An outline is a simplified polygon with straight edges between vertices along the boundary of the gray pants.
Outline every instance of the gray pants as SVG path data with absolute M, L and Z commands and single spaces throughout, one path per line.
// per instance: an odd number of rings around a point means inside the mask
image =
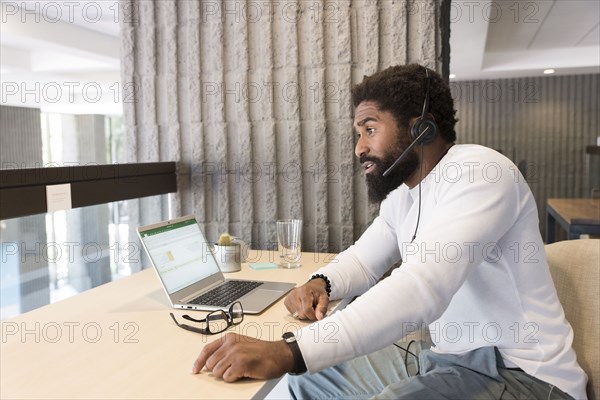
M 289 389 L 293 399 L 366 399 L 370 398 L 385 399 L 566 399 L 573 399 L 557 388 L 519 370 L 505 368 L 501 356 L 495 347 L 484 347 L 461 355 L 441 355 L 428 350 L 420 351 L 421 343 L 408 349 L 419 356 L 419 375 L 417 375 L 416 357 L 406 354 L 404 350 L 391 346 L 376 352 L 324 370 L 318 373 L 289 377 Z

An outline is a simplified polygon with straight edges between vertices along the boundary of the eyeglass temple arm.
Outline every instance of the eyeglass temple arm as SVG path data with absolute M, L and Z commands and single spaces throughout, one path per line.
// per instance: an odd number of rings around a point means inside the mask
M 195 332 L 205 334 L 210 333 L 206 330 L 207 329 L 194 327 L 186 324 L 182 324 L 178 322 L 172 312 L 170 315 L 177 326 L 181 327 L 181 328 Z
M 207 319 L 206 318 L 200 319 L 196 319 L 186 314 L 181 317 L 183 318 L 190 321 L 195 322 L 206 322 Z
M 176 319 L 173 313 L 169 313 L 174 322 L 179 326 L 180 325 L 178 321 Z

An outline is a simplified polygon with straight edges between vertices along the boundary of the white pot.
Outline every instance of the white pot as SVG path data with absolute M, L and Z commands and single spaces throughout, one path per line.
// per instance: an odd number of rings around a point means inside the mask
M 241 270 L 241 244 L 235 243 L 229 246 L 222 246 L 214 244 L 211 249 L 220 268 L 223 273 L 236 272 Z

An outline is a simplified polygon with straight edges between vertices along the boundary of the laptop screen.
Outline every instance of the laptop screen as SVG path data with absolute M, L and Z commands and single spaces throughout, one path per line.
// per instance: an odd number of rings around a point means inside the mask
M 190 219 L 179 222 L 143 231 L 140 235 L 151 258 L 161 278 L 168 293 L 171 294 L 218 272 L 219 268 L 201 231 L 195 219 Z

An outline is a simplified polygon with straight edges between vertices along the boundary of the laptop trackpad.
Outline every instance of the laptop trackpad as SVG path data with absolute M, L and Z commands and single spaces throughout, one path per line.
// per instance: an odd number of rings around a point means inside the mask
M 255 313 L 259 313 L 267 307 L 276 300 L 284 295 L 286 293 L 284 291 L 263 289 L 259 289 L 252 292 L 247 296 L 241 299 L 242 305 L 245 313 L 251 314 Z

